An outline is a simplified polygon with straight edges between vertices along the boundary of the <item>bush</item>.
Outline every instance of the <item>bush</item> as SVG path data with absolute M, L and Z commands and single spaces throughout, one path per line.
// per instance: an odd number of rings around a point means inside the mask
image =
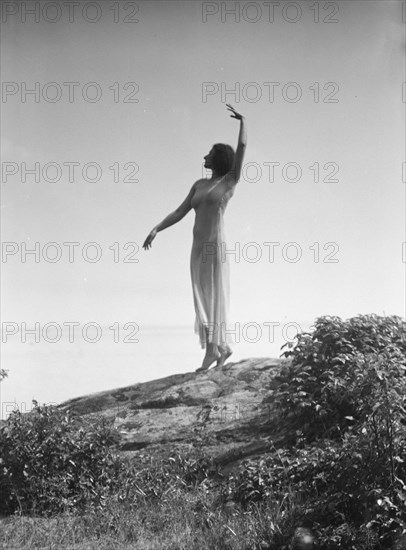
M 308 441 L 319 437 L 340 438 L 345 431 L 356 422 L 362 422 L 377 416 L 378 409 L 396 417 L 404 414 L 405 399 L 406 343 L 406 323 L 399 317 L 381 317 L 374 315 L 365 315 L 343 321 L 338 317 L 322 317 L 316 320 L 314 332 L 298 334 L 296 345 L 288 344 L 291 349 L 282 354 L 292 359 L 291 365 L 285 368 L 278 380 L 279 384 L 273 396 L 274 401 L 291 427 L 299 429 Z
M 247 507 L 253 502 L 272 500 L 282 506 L 280 529 L 289 529 L 299 519 L 317 531 L 323 548 L 349 550 L 395 548 L 396 542 L 406 531 L 406 324 L 400 317 L 369 316 L 360 316 L 344 321 L 336 317 L 317 318 L 314 332 L 297 334 L 297 341 L 284 356 L 293 358 L 291 364 L 283 369 L 273 389 L 272 395 L 277 416 L 276 421 L 287 435 L 285 448 L 275 449 L 262 459 L 245 461 L 228 480 L 226 492 Z
M 112 488 L 120 464 L 113 450 L 118 440 L 118 435 L 105 419 L 100 418 L 90 422 L 61 411 L 51 406 L 40 406 L 35 401 L 33 410 L 27 415 L 15 410 L 0 428 L 0 454 L 1 458 L 0 481 L 1 492 L 0 513 L 12 513 L 16 511 L 45 515 L 72 509 L 82 509 L 88 505 L 102 506 L 106 493 Z

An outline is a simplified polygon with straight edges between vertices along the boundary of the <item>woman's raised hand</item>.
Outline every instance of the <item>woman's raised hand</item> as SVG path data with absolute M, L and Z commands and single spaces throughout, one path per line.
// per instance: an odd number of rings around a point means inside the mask
M 157 233 L 157 229 L 153 229 L 149 234 L 146 239 L 143 245 L 144 250 L 148 250 L 151 246 L 151 244 L 155 237 Z
M 243 115 L 242 115 L 236 111 L 234 107 L 233 108 L 230 104 L 226 104 L 227 108 L 232 114 L 230 115 L 232 118 L 236 118 L 237 120 L 241 120 L 244 118 Z

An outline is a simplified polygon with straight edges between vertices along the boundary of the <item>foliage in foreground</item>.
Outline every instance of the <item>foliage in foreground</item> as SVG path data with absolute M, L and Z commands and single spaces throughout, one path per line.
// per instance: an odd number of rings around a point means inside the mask
M 0 428 L 0 513 L 6 514 L 15 512 L 47 515 L 74 509 L 79 510 L 89 505 L 101 506 L 113 483 L 121 462 L 113 449 L 118 441 L 118 435 L 105 418 L 99 418 L 93 422 L 86 422 L 80 418 L 46 405 L 41 406 L 34 402 L 34 409 L 28 414 L 22 414 L 19 410 L 14 411 Z
M 283 355 L 293 360 L 273 384 L 272 398 L 278 413 L 277 423 L 283 426 L 285 439 L 288 443 L 285 448 L 275 449 L 267 457 L 257 461 L 246 461 L 230 480 L 228 490 L 235 499 L 245 504 L 270 498 L 282 503 L 289 493 L 301 494 L 306 503 L 301 510 L 302 521 L 308 522 L 317 530 L 326 548 L 342 548 L 358 550 L 362 548 L 395 548 L 396 543 L 406 532 L 406 323 L 398 317 L 369 316 L 360 316 L 344 321 L 337 317 L 324 317 L 317 319 L 313 333 L 299 334 L 295 345 Z
M 47 407 L 37 407 L 31 415 L 13 414 L 1 430 L 0 452 L 3 459 L 0 480 L 7 496 L 2 502 L 2 512 L 47 514 L 65 511 L 46 522 L 59 522 L 70 533 L 75 533 L 90 544 L 82 548 L 102 548 L 102 541 L 106 541 L 106 548 L 129 548 L 136 542 L 137 548 L 243 550 L 254 549 L 287 550 L 296 526 L 308 526 L 317 534 L 322 550 L 376 550 L 405 548 L 406 518 L 406 325 L 400 318 L 369 315 L 343 321 L 338 317 L 317 319 L 313 333 L 298 334 L 296 343 L 284 355 L 293 359 L 272 385 L 271 394 L 284 436 L 285 446 L 275 447 L 260 459 L 244 461 L 237 470 L 223 478 L 214 462 L 206 456 L 201 440 L 195 450 L 188 453 L 172 452 L 162 458 L 139 452 L 137 460 L 128 461 L 116 453 L 114 430 L 102 418 L 90 424 Z M 21 531 L 21 548 L 36 548 L 41 535 L 25 539 Z M 56 529 L 50 536 L 56 548 L 64 548 L 65 540 Z

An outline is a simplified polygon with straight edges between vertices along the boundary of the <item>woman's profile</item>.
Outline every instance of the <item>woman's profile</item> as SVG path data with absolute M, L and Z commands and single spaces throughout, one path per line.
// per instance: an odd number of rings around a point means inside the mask
M 148 251 L 157 233 L 178 222 L 193 208 L 195 212 L 195 222 L 193 230 L 193 241 L 190 265 L 195 312 L 195 332 L 199 335 L 201 346 L 207 350 L 199 371 L 206 370 L 215 362 L 220 368 L 231 354 L 230 339 L 227 328 L 229 293 L 229 269 L 225 246 L 225 238 L 223 224 L 223 215 L 229 200 L 233 196 L 236 185 L 240 177 L 246 145 L 246 129 L 245 118 L 234 109 L 231 105 L 227 104 L 227 109 L 232 113 L 230 116 L 240 121 L 240 128 L 236 153 L 230 145 L 216 143 L 204 158 L 205 162 L 204 166 L 212 171 L 211 179 L 200 179 L 195 182 L 186 198 L 178 208 L 167 216 L 163 221 L 154 227 L 145 240 L 143 248 Z

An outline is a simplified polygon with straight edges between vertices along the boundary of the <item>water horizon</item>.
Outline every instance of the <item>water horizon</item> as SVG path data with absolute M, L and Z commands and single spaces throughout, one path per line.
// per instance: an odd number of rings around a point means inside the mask
M 185 372 L 193 372 L 200 366 L 204 354 L 192 325 L 144 325 L 134 334 L 134 327 L 128 327 L 124 335 L 121 327 L 112 328 L 110 322 L 102 325 L 102 337 L 94 343 L 77 337 L 71 342 L 65 337 L 54 343 L 42 340 L 36 343 L 34 335 L 27 335 L 26 343 L 17 338 L 10 338 L 2 347 L 2 368 L 9 372 L 0 385 L 1 418 L 5 418 L 13 409 L 18 408 L 23 412 L 32 409 L 32 400 L 48 404 L 57 404 L 76 397 L 114 389 Z M 250 326 L 242 324 L 236 332 L 239 342 L 235 342 L 229 362 L 236 362 L 253 357 L 280 357 L 284 340 L 281 331 L 271 334 L 269 325 L 257 323 L 257 328 L 252 321 Z M 307 331 L 308 326 L 302 323 L 300 327 Z

